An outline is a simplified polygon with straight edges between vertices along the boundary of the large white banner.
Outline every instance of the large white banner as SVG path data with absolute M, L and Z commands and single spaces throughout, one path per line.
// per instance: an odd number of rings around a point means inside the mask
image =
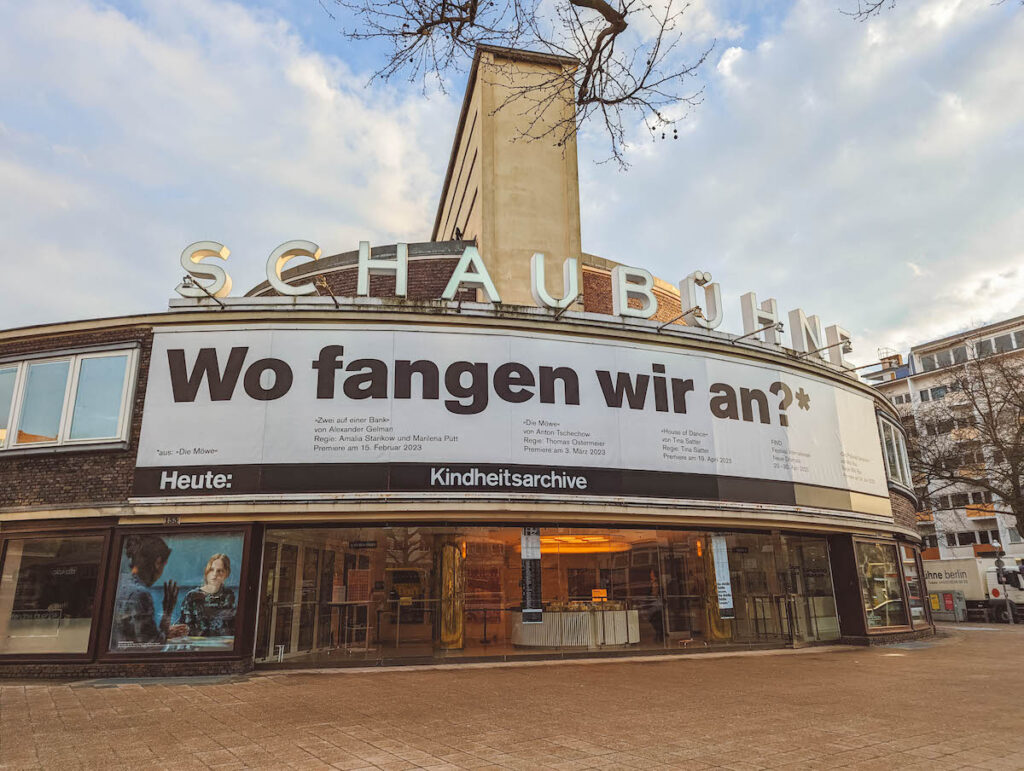
M 472 329 L 323 325 L 241 329 L 229 327 L 159 331 L 155 334 L 137 465 L 136 494 L 153 495 L 327 492 L 351 490 L 489 490 L 737 499 L 791 503 L 793 483 L 888 495 L 872 398 L 851 387 L 744 359 L 581 337 Z

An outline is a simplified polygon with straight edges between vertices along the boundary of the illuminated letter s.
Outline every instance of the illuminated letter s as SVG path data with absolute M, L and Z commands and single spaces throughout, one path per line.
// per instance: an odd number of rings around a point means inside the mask
M 230 253 L 227 247 L 219 243 L 211 241 L 200 241 L 189 245 L 181 254 L 180 264 L 191 278 L 198 283 L 199 279 L 211 281 L 205 287 L 192 285 L 187 285 L 184 281 L 176 287 L 177 293 L 186 298 L 199 298 L 208 296 L 223 297 L 229 295 L 232 285 L 231 278 L 223 267 L 216 264 L 200 262 L 208 257 L 215 257 L 226 261 Z

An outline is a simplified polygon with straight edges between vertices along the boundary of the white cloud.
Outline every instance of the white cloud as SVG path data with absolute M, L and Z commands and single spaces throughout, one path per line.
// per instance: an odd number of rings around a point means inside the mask
M 716 39 L 731 40 L 742 36 L 744 32 L 744 25 L 730 18 L 729 3 L 718 0 L 691 0 L 684 2 L 677 0 L 652 0 L 645 5 L 650 13 L 637 14 L 633 23 L 641 34 L 648 36 L 656 34 L 661 21 L 667 17 L 675 19 L 674 29 L 681 34 L 690 42 L 702 45 Z
M 649 268 L 672 281 L 697 268 L 711 271 L 726 291 L 726 330 L 740 328 L 738 296 L 751 288 L 762 298 L 777 297 L 782 311 L 799 306 L 853 332 L 859 361 L 869 362 L 878 346 L 905 347 L 965 325 L 969 319 L 1024 312 L 1024 210 L 1020 190 L 1020 170 L 1024 165 L 1024 15 L 1016 7 L 942 0 L 902 3 L 866 25 L 857 23 L 818 0 L 797 0 L 763 38 L 745 37 L 726 50 L 706 75 L 706 93 L 693 131 L 681 132 L 679 142 L 645 143 L 628 175 L 582 161 L 585 250 Z M 593 201 L 593 190 L 617 189 L 617 205 Z M 993 278 L 1021 268 L 1014 281 Z M 584 156 L 599 157 L 600 149 L 584 146 Z
M 457 107 L 451 99 L 365 88 L 366 75 L 352 72 L 341 60 L 311 51 L 283 21 L 233 3 L 204 0 L 144 4 L 137 17 L 83 0 L 52 0 L 0 9 L 3 41 L 0 51 L 0 177 L 0 228 L 20 257 L 7 266 L 9 285 L 33 285 L 33 291 L 5 297 L 0 326 L 163 308 L 178 279 L 177 257 L 183 247 L 194 240 L 217 239 L 232 248 L 229 270 L 240 292 L 259 282 L 266 255 L 277 244 L 295 237 L 318 241 L 326 254 L 353 248 L 361 237 L 378 242 L 427 239 Z
M 732 85 L 741 85 L 742 82 L 737 75 L 734 70 L 737 64 L 742 58 L 745 50 L 737 45 L 726 49 L 720 58 L 716 68 L 718 72 L 726 82 Z

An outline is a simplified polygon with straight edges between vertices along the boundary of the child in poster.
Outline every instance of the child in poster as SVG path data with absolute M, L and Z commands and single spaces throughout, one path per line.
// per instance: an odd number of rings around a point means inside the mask
M 232 573 L 232 563 L 239 564 L 244 538 L 242 534 L 218 534 L 172 535 L 132 534 L 125 538 L 111 629 L 110 650 L 117 652 L 178 652 L 233 649 L 237 586 L 227 585 Z M 186 592 L 178 590 L 182 584 L 196 587 Z M 156 606 L 162 609 L 158 620 Z M 162 585 L 157 584 L 161 577 L 166 579 Z

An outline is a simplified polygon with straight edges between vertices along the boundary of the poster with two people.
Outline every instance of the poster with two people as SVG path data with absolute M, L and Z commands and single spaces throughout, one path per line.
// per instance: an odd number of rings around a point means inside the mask
M 244 533 L 170 534 L 147 533 L 127 535 L 122 542 L 119 574 L 110 635 L 111 652 L 136 653 L 206 651 L 231 651 L 234 646 L 236 614 L 244 541 Z

